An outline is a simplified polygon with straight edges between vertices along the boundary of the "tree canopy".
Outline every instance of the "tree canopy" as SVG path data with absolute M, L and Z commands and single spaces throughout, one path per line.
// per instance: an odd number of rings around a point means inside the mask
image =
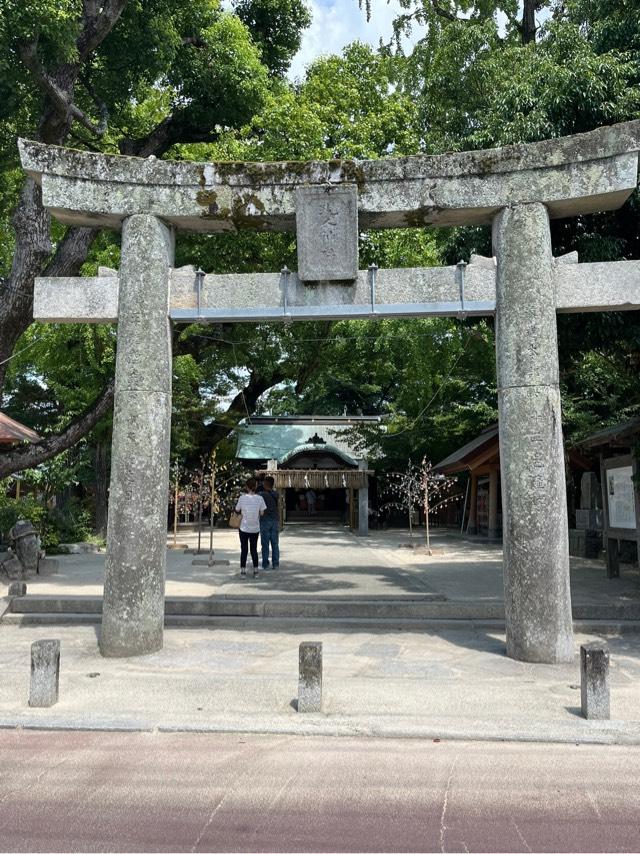
M 31 454 L 5 453 L 0 459 L 0 478 L 75 446 L 99 480 L 107 477 L 115 339 L 112 326 L 31 326 L 32 285 L 37 275 L 94 274 L 98 265 L 119 266 L 119 235 L 94 229 L 60 226 L 43 209 L 38 188 L 20 170 L 15 142 L 18 135 L 95 151 L 196 160 L 248 160 L 372 158 L 490 147 L 575 133 L 640 116 L 640 12 L 632 0 L 403 0 L 395 26 L 397 38 L 376 48 L 353 42 L 340 55 L 317 58 L 298 83 L 285 76 L 311 18 L 305 0 L 191 0 L 4 0 L 0 18 L 0 406 L 51 438 Z M 192 326 L 174 330 L 174 408 L 172 453 L 177 460 L 195 460 L 220 442 L 222 457 L 232 455 L 233 427 L 252 412 L 339 414 L 345 410 L 385 416 L 386 434 L 366 437 L 391 464 L 443 456 L 497 418 L 492 323 L 474 320 L 415 319 L 408 321 Z M 569 440 L 639 410 L 640 320 L 637 313 L 560 317 L 559 333 L 565 426 Z M 492 254 L 487 228 L 415 229 L 360 234 L 360 266 L 424 266 L 468 260 L 470 253 Z M 294 235 L 244 232 L 214 236 L 179 235 L 175 264 L 194 264 L 212 272 L 276 270 L 296 265 Z M 640 258 L 639 204 L 637 194 L 620 211 L 553 222 L 552 235 L 556 254 L 578 249 L 582 261 Z M 419 24 L 424 34 L 410 51 L 403 51 L 401 35 Z

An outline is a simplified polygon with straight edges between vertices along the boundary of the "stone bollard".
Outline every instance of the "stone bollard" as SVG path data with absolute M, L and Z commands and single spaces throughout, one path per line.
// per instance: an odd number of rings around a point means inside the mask
M 25 596 L 27 592 L 27 586 L 25 582 L 15 581 L 9 585 L 8 592 L 8 596 L 17 596 L 15 597 Z
M 60 653 L 60 641 L 48 639 L 33 642 L 31 646 L 31 673 L 29 707 L 50 707 L 58 701 L 59 685 Z
M 298 712 L 320 712 L 322 700 L 322 642 L 302 642 L 299 647 L 299 672 L 298 695 Z
M 610 716 L 609 661 L 609 651 L 603 643 L 594 642 L 580 646 L 581 693 L 581 708 L 582 714 L 586 719 L 609 720 Z

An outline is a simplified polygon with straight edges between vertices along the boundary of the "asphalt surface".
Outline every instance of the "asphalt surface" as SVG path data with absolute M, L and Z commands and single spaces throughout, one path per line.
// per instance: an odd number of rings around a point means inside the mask
M 640 851 L 640 747 L 455 743 L 444 741 L 196 734 L 33 732 L 0 730 L 0 851 Z

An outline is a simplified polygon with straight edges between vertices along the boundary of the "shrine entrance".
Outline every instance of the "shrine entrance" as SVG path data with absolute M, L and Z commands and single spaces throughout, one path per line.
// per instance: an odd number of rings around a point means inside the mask
M 368 534 L 368 510 L 370 477 L 375 473 L 368 467 L 368 462 L 357 448 L 351 433 L 357 427 L 379 425 L 381 420 L 378 416 L 347 415 L 338 416 L 256 416 L 242 420 L 236 431 L 238 439 L 236 458 L 249 468 L 255 467 L 255 474 L 259 479 L 267 472 L 274 477 L 276 487 L 283 498 L 281 505 L 281 521 L 330 522 L 347 525 L 362 536 Z
M 132 656 L 162 648 L 166 554 L 165 529 L 171 409 L 171 323 L 283 321 L 314 319 L 495 315 L 504 542 L 504 570 L 507 654 L 521 660 L 553 663 L 572 660 L 574 652 L 569 574 L 568 534 L 559 386 L 556 313 L 640 308 L 640 262 L 579 263 L 576 254 L 555 259 L 551 251 L 550 220 L 619 208 L 637 186 L 640 122 L 631 122 L 576 136 L 493 150 L 370 161 L 326 161 L 303 163 L 197 163 L 148 160 L 73 151 L 20 140 L 22 166 L 41 186 L 44 206 L 62 223 L 122 229 L 121 270 L 100 270 L 96 278 L 36 279 L 33 310 L 36 321 L 118 322 L 115 403 L 107 553 L 100 649 L 104 656 Z M 469 264 L 438 268 L 358 270 L 358 233 L 365 229 L 493 224 L 493 258 L 472 257 Z M 173 268 L 175 230 L 221 233 L 246 228 L 297 232 L 298 272 L 212 275 L 191 267 Z M 142 492 L 148 497 L 143 508 L 133 498 Z

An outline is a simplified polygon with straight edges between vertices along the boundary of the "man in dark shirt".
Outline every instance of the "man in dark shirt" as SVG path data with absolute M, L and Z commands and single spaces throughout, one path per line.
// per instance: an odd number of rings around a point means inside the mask
M 266 510 L 260 518 L 260 526 L 262 557 L 262 568 L 266 570 L 269 566 L 270 548 L 271 550 L 271 565 L 274 570 L 279 567 L 279 513 L 278 494 L 274 487 L 274 477 L 266 476 L 263 481 L 263 488 L 258 490 L 266 505 Z

